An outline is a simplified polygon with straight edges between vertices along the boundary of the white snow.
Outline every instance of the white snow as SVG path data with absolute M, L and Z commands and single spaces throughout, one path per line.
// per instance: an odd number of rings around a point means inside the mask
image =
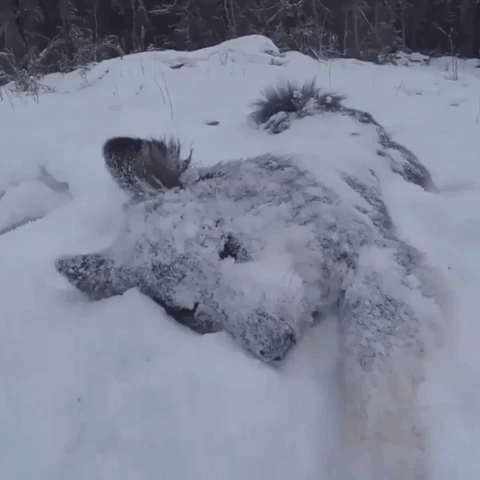
M 470 480 L 480 475 L 480 361 L 478 313 L 480 286 L 480 70 L 471 62 L 458 61 L 459 80 L 453 81 L 447 69 L 450 59 L 435 59 L 428 65 L 380 66 L 349 60 L 319 62 L 294 52 L 281 56 L 270 40 L 254 35 L 197 52 L 152 52 L 106 61 L 88 70 L 48 76 L 40 81 L 55 91 L 34 97 L 3 87 L 0 105 L 0 193 L 0 231 L 25 218 L 44 217 L 0 236 L 0 479 L 5 480 L 164 479 L 168 480 L 325 479 L 337 441 L 339 410 L 334 380 L 336 353 L 335 318 L 311 330 L 283 367 L 276 371 L 245 355 L 225 333 L 200 337 L 171 321 L 153 302 L 136 292 L 90 304 L 56 273 L 52 261 L 62 254 L 93 251 L 109 245 L 121 222 L 123 196 L 106 172 L 101 155 L 101 145 L 109 136 L 178 134 L 187 152 L 193 143 L 195 163 L 205 164 L 269 152 L 296 153 L 318 177 L 330 175 L 340 162 L 358 173 L 368 168 L 376 149 L 374 131 L 345 117 L 312 117 L 295 121 L 290 129 L 277 136 L 253 128 L 246 122 L 250 104 L 263 88 L 283 79 L 306 81 L 316 77 L 318 86 L 349 96 L 346 105 L 370 112 L 396 140 L 411 149 L 430 170 L 440 192 L 434 196 L 392 174 L 382 179 L 385 200 L 401 236 L 426 253 L 432 263 L 446 273 L 455 300 L 453 346 L 431 364 L 422 393 L 425 420 L 431 429 L 432 480 Z M 55 190 L 37 178 L 42 164 L 56 180 L 69 183 L 69 192 Z M 344 195 L 355 194 L 344 186 Z

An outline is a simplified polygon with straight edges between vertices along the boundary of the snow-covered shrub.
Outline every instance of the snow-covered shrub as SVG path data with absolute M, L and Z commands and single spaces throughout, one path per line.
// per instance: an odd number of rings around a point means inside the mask
M 341 106 L 341 102 L 344 98 L 343 96 L 331 93 L 325 92 L 316 85 L 315 79 L 300 86 L 294 82 L 286 81 L 275 87 L 269 87 L 262 92 L 262 97 L 251 104 L 255 108 L 249 116 L 257 126 L 261 126 L 272 133 L 279 133 L 288 128 L 291 115 L 292 116 L 299 118 L 316 114 L 322 111 L 338 111 Z

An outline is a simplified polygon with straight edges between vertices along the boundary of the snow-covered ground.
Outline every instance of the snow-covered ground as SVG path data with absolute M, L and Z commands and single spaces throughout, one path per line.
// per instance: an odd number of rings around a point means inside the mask
M 370 112 L 396 140 L 411 149 L 430 170 L 440 192 L 434 195 L 401 180 L 384 185 L 384 197 L 400 235 L 425 253 L 444 272 L 454 290 L 455 316 L 454 346 L 431 365 L 422 391 L 423 415 L 431 430 L 432 480 L 470 480 L 479 476 L 480 420 L 480 326 L 476 324 L 480 288 L 480 71 L 469 62 L 459 63 L 459 81 L 453 81 L 445 68 L 449 59 L 436 60 L 429 66 L 377 66 L 347 59 L 321 63 L 291 51 L 283 57 L 271 54 L 277 48 L 264 37 L 246 37 L 198 52 L 151 52 L 103 62 L 87 71 L 46 76 L 41 82 L 53 91 L 35 96 L 19 95 L 4 87 L 0 104 L 0 233 L 27 219 L 42 218 L 0 235 L 0 479 L 7 480 L 164 479 L 168 480 L 325 479 L 338 436 L 339 405 L 334 382 L 336 353 L 335 318 L 311 330 L 281 369 L 273 369 L 244 354 L 225 333 L 199 336 L 172 322 L 156 304 L 133 290 L 122 296 L 90 304 L 55 272 L 53 260 L 63 254 L 94 251 L 109 245 L 121 224 L 123 195 L 106 172 L 100 146 L 110 136 L 178 135 L 187 150 L 193 143 L 195 163 L 205 164 L 269 152 L 301 154 L 318 153 L 311 169 L 319 176 L 341 158 L 357 170 L 376 152 L 373 137 L 345 128 L 345 121 L 315 117 L 296 121 L 288 131 L 276 136 L 255 129 L 245 120 L 261 90 L 283 78 L 304 82 L 316 77 L 318 86 L 349 96 L 344 104 Z

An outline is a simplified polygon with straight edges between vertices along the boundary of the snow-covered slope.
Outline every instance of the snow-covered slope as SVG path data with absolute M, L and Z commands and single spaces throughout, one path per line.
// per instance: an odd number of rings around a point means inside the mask
M 121 225 L 123 196 L 105 170 L 100 147 L 110 135 L 178 135 L 187 150 L 193 143 L 195 163 L 209 165 L 220 161 L 266 153 L 295 153 L 319 178 L 341 167 L 359 175 L 372 164 L 378 144 L 376 130 L 341 116 L 311 117 L 295 121 L 289 130 L 275 136 L 253 128 L 246 119 L 261 90 L 281 79 L 308 81 L 315 77 L 319 86 L 348 95 L 345 105 L 371 112 L 393 138 L 413 151 L 432 173 L 439 192 L 434 195 L 393 175 L 383 177 L 384 199 L 400 235 L 428 255 L 453 285 L 456 303 L 453 347 L 431 366 L 423 389 L 424 419 L 431 427 L 432 479 L 476 479 L 480 465 L 475 455 L 480 445 L 480 357 L 476 343 L 480 330 L 475 321 L 480 285 L 480 215 L 477 207 L 480 197 L 479 77 L 468 63 L 459 66 L 460 81 L 451 81 L 439 60 L 433 66 L 383 67 L 352 61 L 317 62 L 294 52 L 279 57 L 276 47 L 264 37 L 246 37 L 198 52 L 152 52 L 104 62 L 87 71 L 45 77 L 41 82 L 54 91 L 35 98 L 4 89 L 0 106 L 0 193 L 0 233 L 26 219 L 43 217 L 0 236 L 0 477 L 8 479 L 199 479 L 326 479 L 338 436 L 339 403 L 335 388 L 336 324 L 331 318 L 310 332 L 280 370 L 272 369 L 247 356 L 224 333 L 198 336 L 171 321 L 157 306 L 136 291 L 92 304 L 68 286 L 54 270 L 54 259 L 65 254 L 94 251 L 109 245 Z M 342 193 L 354 195 L 347 187 Z

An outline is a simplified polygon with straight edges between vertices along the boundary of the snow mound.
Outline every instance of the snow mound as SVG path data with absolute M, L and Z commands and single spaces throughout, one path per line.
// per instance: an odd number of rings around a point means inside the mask
M 3 192 L 0 193 L 0 236 L 25 224 L 42 218 L 52 211 L 66 204 L 71 198 L 69 191 L 69 185 L 65 182 L 57 182 L 43 167 L 39 174 L 35 179 L 25 180 L 16 185 L 12 185 Z

